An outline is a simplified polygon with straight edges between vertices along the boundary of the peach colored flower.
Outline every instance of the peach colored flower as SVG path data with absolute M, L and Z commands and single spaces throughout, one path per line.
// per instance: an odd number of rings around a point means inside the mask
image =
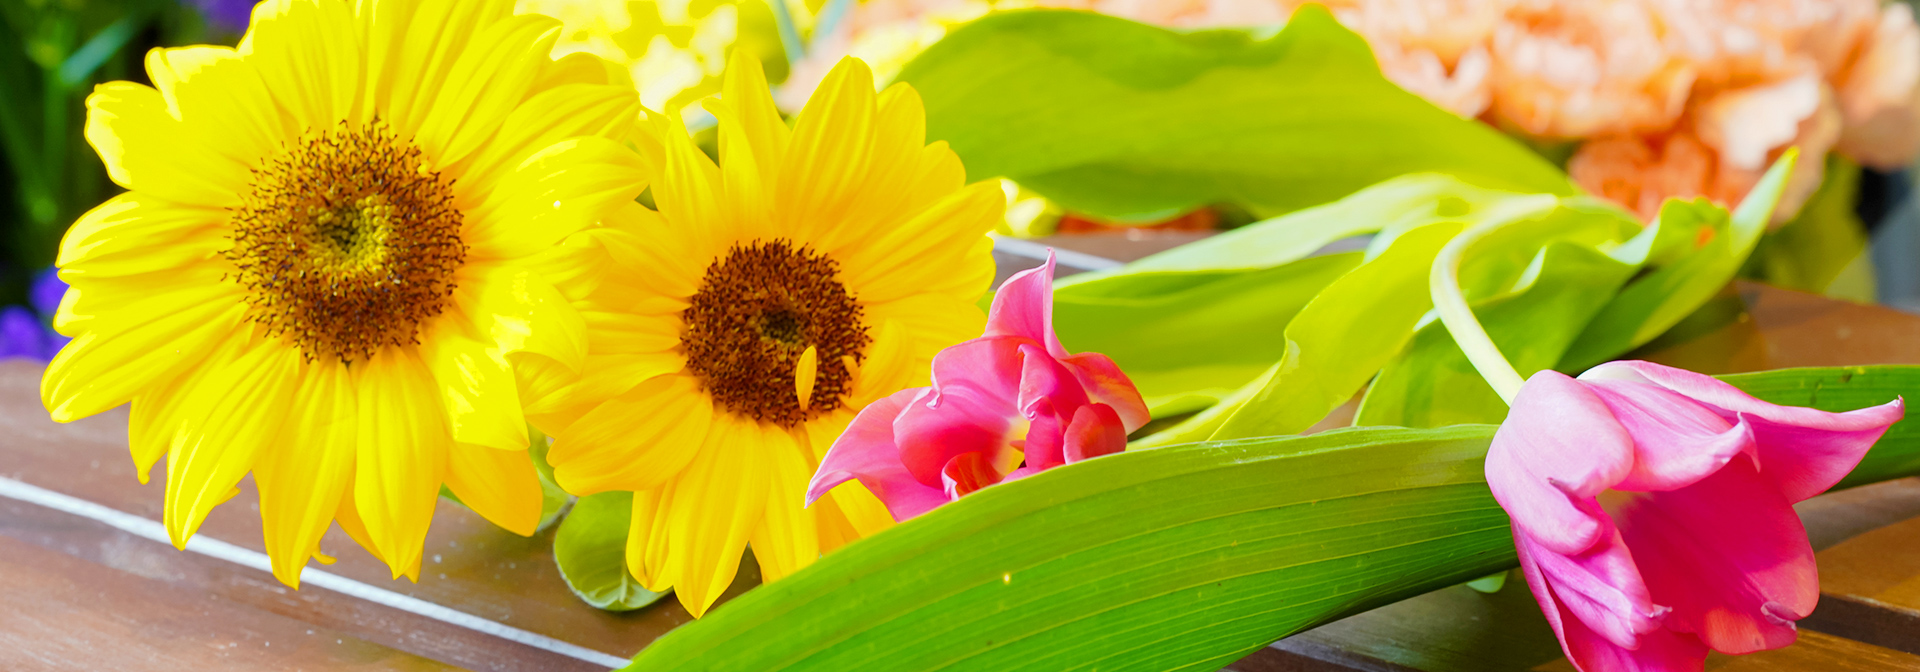
M 1669 48 L 1667 27 L 1647 3 L 1631 0 L 1563 2 L 1532 0 L 1513 8 L 1492 35 L 1493 79 L 1492 112 L 1499 121 L 1531 135 L 1546 138 L 1583 138 L 1609 134 L 1657 132 L 1668 128 L 1680 117 L 1697 74 L 1694 64 Z
M 1886 7 L 1863 40 L 1857 55 L 1836 77 L 1834 83 L 1845 125 L 1840 141 L 1840 150 L 1862 164 L 1884 169 L 1897 167 L 1913 160 L 1916 151 L 1920 151 L 1920 28 L 1916 27 L 1911 8 L 1903 3 L 1895 3 Z

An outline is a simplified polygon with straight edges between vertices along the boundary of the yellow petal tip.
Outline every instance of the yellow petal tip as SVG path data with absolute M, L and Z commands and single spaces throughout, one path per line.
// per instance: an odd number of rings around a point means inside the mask
M 795 381 L 797 397 L 800 407 L 804 409 L 811 407 L 810 400 L 816 381 L 818 353 L 814 346 L 809 345 L 796 362 Z

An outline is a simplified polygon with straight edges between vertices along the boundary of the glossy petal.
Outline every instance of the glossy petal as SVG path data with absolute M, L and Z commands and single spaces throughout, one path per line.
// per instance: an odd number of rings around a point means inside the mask
M 1005 282 L 996 293 L 989 312 L 985 336 L 1015 336 L 1044 344 L 1049 354 L 1058 359 L 1068 355 L 1051 328 L 1052 294 L 1051 284 L 1055 268 L 1054 252 L 1049 248 L 1047 261 L 1041 266 L 1016 273 Z
M 1718 471 L 1731 459 L 1744 453 L 1753 458 L 1754 438 L 1745 422 L 1734 425 L 1705 407 L 1664 388 L 1647 384 L 1600 380 L 1587 383 L 1586 387 L 1602 399 L 1615 419 L 1628 433 L 1634 445 L 1633 468 L 1614 488 L 1632 491 L 1671 490 L 1689 485 Z
M 894 421 L 908 405 L 919 402 L 928 392 L 923 388 L 904 390 L 870 404 L 859 413 L 828 451 L 807 490 L 807 501 L 811 504 L 847 481 L 856 479 L 884 503 L 895 521 L 905 521 L 949 501 L 941 488 L 925 484 L 908 471 L 901 459 L 901 452 L 894 440 Z
M 1518 394 L 1506 422 L 1496 432 L 1486 462 L 1487 481 L 1497 499 L 1513 518 L 1517 531 L 1558 554 L 1581 554 L 1604 539 L 1607 525 L 1581 506 L 1624 478 L 1632 466 L 1633 444 L 1625 429 L 1609 414 L 1606 404 L 1577 380 L 1546 369 L 1531 377 Z
M 1803 526 L 1787 500 L 1745 460 L 1734 460 L 1717 473 L 1690 486 L 1639 497 L 1620 514 L 1622 534 L 1640 562 L 1641 572 L 1656 601 L 1673 607 L 1667 619 L 1676 629 L 1696 633 L 1710 648 L 1727 653 L 1745 653 L 1792 644 L 1796 633 L 1792 622 L 1811 613 L 1818 599 L 1818 579 L 1812 551 Z
M 1746 415 L 1753 430 L 1763 473 L 1792 502 L 1799 502 L 1825 491 L 1847 475 L 1888 427 L 1904 416 L 1904 400 L 1897 399 L 1884 405 L 1842 413 L 1831 413 L 1809 408 L 1780 406 L 1764 402 L 1710 376 L 1639 361 L 1605 363 L 1581 375 L 1583 379 L 1639 380 L 1657 385 L 1712 408 L 1730 420 L 1737 415 Z
M 1127 440 L 1127 432 L 1119 415 L 1110 405 L 1096 403 L 1080 407 L 1067 427 L 1064 452 L 1066 462 L 1071 463 L 1103 455 L 1118 453 L 1124 451 Z

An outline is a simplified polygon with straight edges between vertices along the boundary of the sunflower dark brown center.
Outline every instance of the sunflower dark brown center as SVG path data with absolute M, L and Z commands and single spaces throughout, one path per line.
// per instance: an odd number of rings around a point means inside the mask
M 249 290 L 250 317 L 273 333 L 285 335 L 300 347 L 308 360 L 334 357 L 346 363 L 371 357 L 379 348 L 415 343 L 423 322 L 444 310 L 454 288 L 453 275 L 465 260 L 466 248 L 460 238 L 461 214 L 454 206 L 451 182 L 427 168 L 418 148 L 398 138 L 381 122 L 355 127 L 344 123 L 332 130 L 308 134 L 254 171 L 252 188 L 232 215 L 234 245 L 223 254 L 240 268 L 235 279 Z
M 837 263 L 824 255 L 781 239 L 734 246 L 724 258 L 707 267 L 700 288 L 682 314 L 687 330 L 682 342 L 689 369 L 698 376 L 716 402 L 735 414 L 788 427 L 798 425 L 814 415 L 836 409 L 851 390 L 851 365 L 860 362 L 871 339 L 862 320 L 862 309 L 839 280 Z M 803 406 L 796 392 L 796 371 L 808 346 L 817 350 L 816 382 Z

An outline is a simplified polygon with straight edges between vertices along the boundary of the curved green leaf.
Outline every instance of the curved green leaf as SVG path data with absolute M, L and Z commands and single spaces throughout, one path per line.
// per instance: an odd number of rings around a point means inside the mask
M 1686 201 L 1668 199 L 1657 217 L 1664 221 L 1696 219 L 1712 227 L 1713 237 L 1679 260 L 1631 282 L 1613 301 L 1606 305 L 1570 347 L 1557 369 L 1580 371 L 1654 339 L 1706 302 L 1737 274 L 1765 230 L 1798 155 L 1791 147 L 1748 193 L 1730 216 L 1703 198 Z
M 1218 667 L 1285 634 L 1410 595 L 1488 575 L 1515 563 L 1505 515 L 1484 486 L 1481 463 L 1492 426 L 1431 429 L 1366 428 L 1295 437 L 1205 443 L 1106 456 L 992 487 L 837 552 L 787 578 L 757 589 L 657 641 L 637 657 L 630 669 L 653 670 L 1161 670 Z
M 645 590 L 625 568 L 625 552 L 632 505 L 632 492 L 615 491 L 579 498 L 556 532 L 554 543 L 554 557 L 563 578 L 576 596 L 594 607 L 612 611 L 625 611 L 639 608 L 659 600 L 664 594 Z
M 627 670 L 1212 670 L 1229 663 L 1274 640 L 1349 614 L 1511 568 L 1515 561 L 1505 514 L 1485 486 L 1482 463 L 1494 426 L 1466 425 L 1435 429 L 1353 428 L 1312 435 L 1197 443 L 1100 457 L 989 488 L 835 552 L 785 579 L 762 586 L 653 643 Z M 1726 378 L 1763 398 L 1786 403 L 1804 399 L 1825 410 L 1849 410 L 1920 392 L 1920 366 L 1779 370 Z M 1844 486 L 1920 473 L 1920 433 L 1909 419 L 1895 426 Z
M 1322 7 L 1310 6 L 1298 11 L 1279 34 L 1263 39 L 1230 31 L 1176 32 L 1088 12 L 1040 10 L 994 13 L 954 31 L 909 63 L 898 78 L 915 86 L 926 104 L 928 140 L 945 140 L 964 160 L 971 179 L 1006 176 L 1074 211 L 1114 218 L 1156 219 L 1211 203 L 1235 203 L 1266 216 L 1338 199 L 1372 183 L 1411 172 L 1443 172 L 1483 185 L 1519 192 L 1573 193 L 1565 174 L 1526 147 L 1483 124 L 1455 116 L 1395 86 L 1381 75 L 1364 40 L 1341 26 Z

